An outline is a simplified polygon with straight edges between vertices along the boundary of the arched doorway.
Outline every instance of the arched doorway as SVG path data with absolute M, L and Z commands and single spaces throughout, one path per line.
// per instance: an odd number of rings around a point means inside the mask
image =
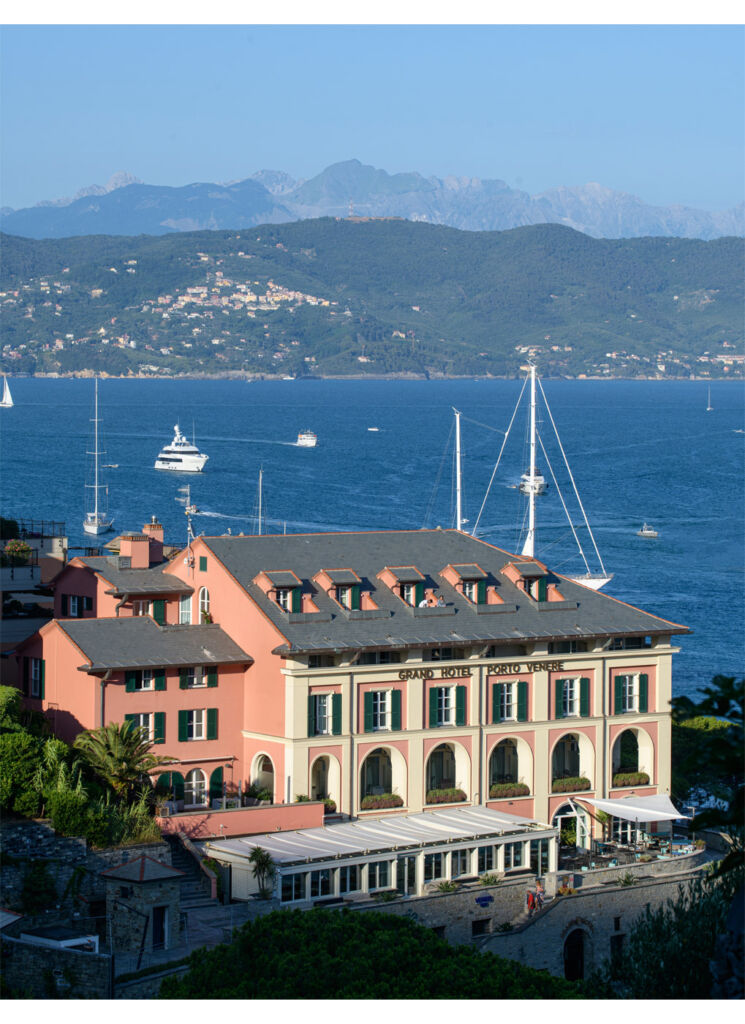
M 311 773 L 311 791 L 310 795 L 313 800 L 329 798 L 329 760 L 327 756 L 323 756 L 316 759 L 313 765 Z
M 585 975 L 585 933 L 582 929 L 576 928 L 569 933 L 565 939 L 563 951 L 564 967 L 564 974 L 566 979 L 571 981 L 582 980 Z
M 449 744 L 440 744 L 429 755 L 426 774 L 427 790 L 446 789 L 456 787 L 456 759 L 453 747 Z
M 490 785 L 513 784 L 519 781 L 518 753 L 516 742 L 512 739 L 505 739 L 498 743 L 492 752 L 489 764 L 489 777 Z
M 561 846 L 570 846 L 575 845 L 579 848 L 584 849 L 588 848 L 590 844 L 590 837 L 589 819 L 587 813 L 569 803 L 565 803 L 559 807 L 553 816 L 552 827 L 559 829 L 560 841 Z
M 564 736 L 557 742 L 552 755 L 552 780 L 567 778 L 577 778 L 580 774 L 580 759 L 579 740 L 576 735 L 571 733 Z
M 367 755 L 362 766 L 361 799 L 367 796 L 374 796 L 392 792 L 393 776 L 392 763 L 390 754 L 385 748 L 376 748 Z
M 263 794 L 262 799 L 274 800 L 274 767 L 271 758 L 265 754 L 260 754 L 255 758 L 252 776 L 252 783 L 258 793 Z
M 186 776 L 184 789 L 185 793 L 184 798 L 185 806 L 201 807 L 206 805 L 207 801 L 207 781 L 205 773 L 201 769 L 195 768 L 189 772 Z
M 613 749 L 613 773 L 635 773 L 639 771 L 639 742 L 633 729 L 625 729 L 616 739 Z

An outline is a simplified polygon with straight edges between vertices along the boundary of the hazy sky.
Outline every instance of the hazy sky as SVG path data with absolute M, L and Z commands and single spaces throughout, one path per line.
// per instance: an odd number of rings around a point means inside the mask
M 81 186 L 106 182 L 113 172 L 126 170 L 148 183 L 168 185 L 241 179 L 260 169 L 281 169 L 300 179 L 312 176 L 333 162 L 354 158 L 387 170 L 501 179 L 534 195 L 554 186 L 595 182 L 639 196 L 648 203 L 723 209 L 742 201 L 745 175 L 745 28 L 741 26 L 221 26 L 40 26 L 3 27 L 0 78 L 2 94 L 2 204 L 16 208 L 75 193 Z

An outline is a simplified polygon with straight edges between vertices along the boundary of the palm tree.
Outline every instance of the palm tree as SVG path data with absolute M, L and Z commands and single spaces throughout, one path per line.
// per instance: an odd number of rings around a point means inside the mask
M 252 851 L 248 859 L 252 866 L 252 870 L 253 876 L 257 881 L 259 888 L 260 895 L 265 898 L 269 896 L 271 891 L 268 884 L 274 877 L 276 873 L 276 867 L 270 853 L 257 845 Z
M 117 797 L 129 801 L 136 796 L 136 792 L 145 776 L 162 765 L 172 763 L 172 758 L 156 756 L 150 753 L 150 739 L 145 731 L 130 721 L 121 724 L 112 722 L 104 727 L 92 730 L 86 730 L 77 736 L 73 745 L 96 775 L 106 783 Z

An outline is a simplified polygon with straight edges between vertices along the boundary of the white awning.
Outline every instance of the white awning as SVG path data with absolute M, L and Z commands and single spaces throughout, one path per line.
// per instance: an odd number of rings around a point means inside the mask
M 667 795 L 661 794 L 652 796 L 638 797 L 632 796 L 610 800 L 575 797 L 574 801 L 580 800 L 616 817 L 638 822 L 666 821 L 691 817 L 681 813 L 676 809 Z

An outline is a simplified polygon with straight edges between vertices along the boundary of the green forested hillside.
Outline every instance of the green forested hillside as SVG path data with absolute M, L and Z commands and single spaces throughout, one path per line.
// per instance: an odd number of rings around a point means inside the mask
M 556 224 L 482 233 L 403 221 L 357 221 L 326 219 L 244 230 L 127 238 L 105 236 L 39 241 L 3 236 L 0 281 L 3 334 L 2 369 L 6 372 L 210 373 L 317 374 L 514 374 L 529 353 L 537 356 L 544 374 L 655 375 L 739 375 L 742 371 L 743 239 L 709 241 L 664 238 L 597 240 Z

